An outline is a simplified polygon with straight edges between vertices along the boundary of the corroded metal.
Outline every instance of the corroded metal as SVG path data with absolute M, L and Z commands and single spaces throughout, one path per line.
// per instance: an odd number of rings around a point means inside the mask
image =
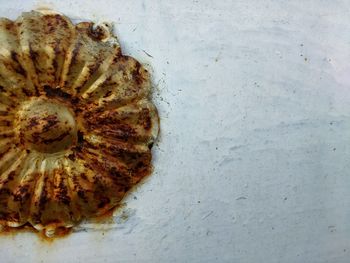
M 57 228 L 68 228 L 87 218 L 102 215 L 118 204 L 128 190 L 151 172 L 151 148 L 157 136 L 159 127 L 156 108 L 149 99 L 151 86 L 149 73 L 140 63 L 131 57 L 122 55 L 120 46 L 107 24 L 96 25 L 90 22 L 85 22 L 75 25 L 65 16 L 49 11 L 32 11 L 21 15 L 15 22 L 4 18 L 0 19 L 0 225 L 18 227 L 28 223 L 37 229 L 46 231 L 47 236 L 53 234 Z

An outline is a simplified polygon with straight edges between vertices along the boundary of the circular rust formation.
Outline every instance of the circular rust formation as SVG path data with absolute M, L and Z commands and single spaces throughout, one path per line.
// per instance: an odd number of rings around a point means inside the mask
M 22 104 L 20 109 L 17 114 L 19 131 L 19 137 L 22 138 L 21 143 L 28 149 L 38 151 L 44 153 L 55 153 L 67 150 L 77 143 L 77 130 L 75 117 L 71 110 L 66 106 L 51 100 L 50 100 L 40 98 L 31 100 Z
M 118 205 L 128 191 L 143 178 L 151 173 L 152 147 L 157 137 L 159 129 L 159 121 L 157 111 L 149 97 L 151 89 L 149 73 L 140 63 L 131 57 L 123 55 L 118 41 L 107 24 L 97 25 L 91 22 L 83 22 L 75 25 L 66 17 L 51 11 L 32 11 L 21 15 L 16 21 L 0 18 L 0 37 L 1 41 L 0 58 L 0 227 L 33 227 L 51 237 L 74 226 L 84 219 L 103 215 Z

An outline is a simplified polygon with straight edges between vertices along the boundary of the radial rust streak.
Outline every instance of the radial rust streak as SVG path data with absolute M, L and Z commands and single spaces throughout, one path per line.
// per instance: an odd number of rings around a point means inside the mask
M 14 68 L 15 72 L 16 72 L 21 75 L 25 77 L 27 76 L 27 72 L 25 70 L 21 65 L 19 62 L 18 58 L 18 54 L 16 52 L 12 51 L 11 52 L 11 57 L 14 62 L 16 62 L 16 66 Z

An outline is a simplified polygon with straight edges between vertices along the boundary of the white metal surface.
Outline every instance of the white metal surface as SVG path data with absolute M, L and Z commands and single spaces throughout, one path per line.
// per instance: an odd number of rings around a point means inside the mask
M 350 49 L 350 2 L 346 0 L 277 1 L 273 0 L 182 1 L 53 1 L 45 2 L 13 0 L 8 1 L 0 0 L 0 15 L 14 19 L 23 11 L 45 6 L 59 11 L 75 19 L 105 20 L 114 22 L 124 52 L 152 66 L 154 72 L 155 100 L 160 112 L 162 133 L 159 144 L 155 149 L 154 174 L 126 199 L 126 206 L 115 218 L 115 223 L 101 225 L 102 230 L 91 229 L 88 225 L 81 231 L 49 244 L 41 242 L 35 235 L 28 233 L 0 237 L 0 262 L 258 262 L 328 262 L 337 263 L 350 261 Z

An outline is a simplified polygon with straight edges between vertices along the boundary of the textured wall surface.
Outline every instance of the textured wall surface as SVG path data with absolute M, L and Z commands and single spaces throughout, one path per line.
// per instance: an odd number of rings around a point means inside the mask
M 349 262 L 350 254 L 350 17 L 350 2 L 346 0 L 310 0 L 278 1 L 274 0 L 164 1 L 39 1 L 0 0 L 0 15 L 14 19 L 23 11 L 45 6 L 59 11 L 76 20 L 112 21 L 125 53 L 130 54 L 153 69 L 154 97 L 161 116 L 161 137 L 154 151 L 155 173 L 125 199 L 126 206 L 116 214 L 113 222 L 98 225 L 84 224 L 68 237 L 49 244 L 41 241 L 33 234 L 25 233 L 0 237 L 0 262 L 239 262 L 246 263 L 265 262 L 270 263 L 281 262 L 334 263 Z

